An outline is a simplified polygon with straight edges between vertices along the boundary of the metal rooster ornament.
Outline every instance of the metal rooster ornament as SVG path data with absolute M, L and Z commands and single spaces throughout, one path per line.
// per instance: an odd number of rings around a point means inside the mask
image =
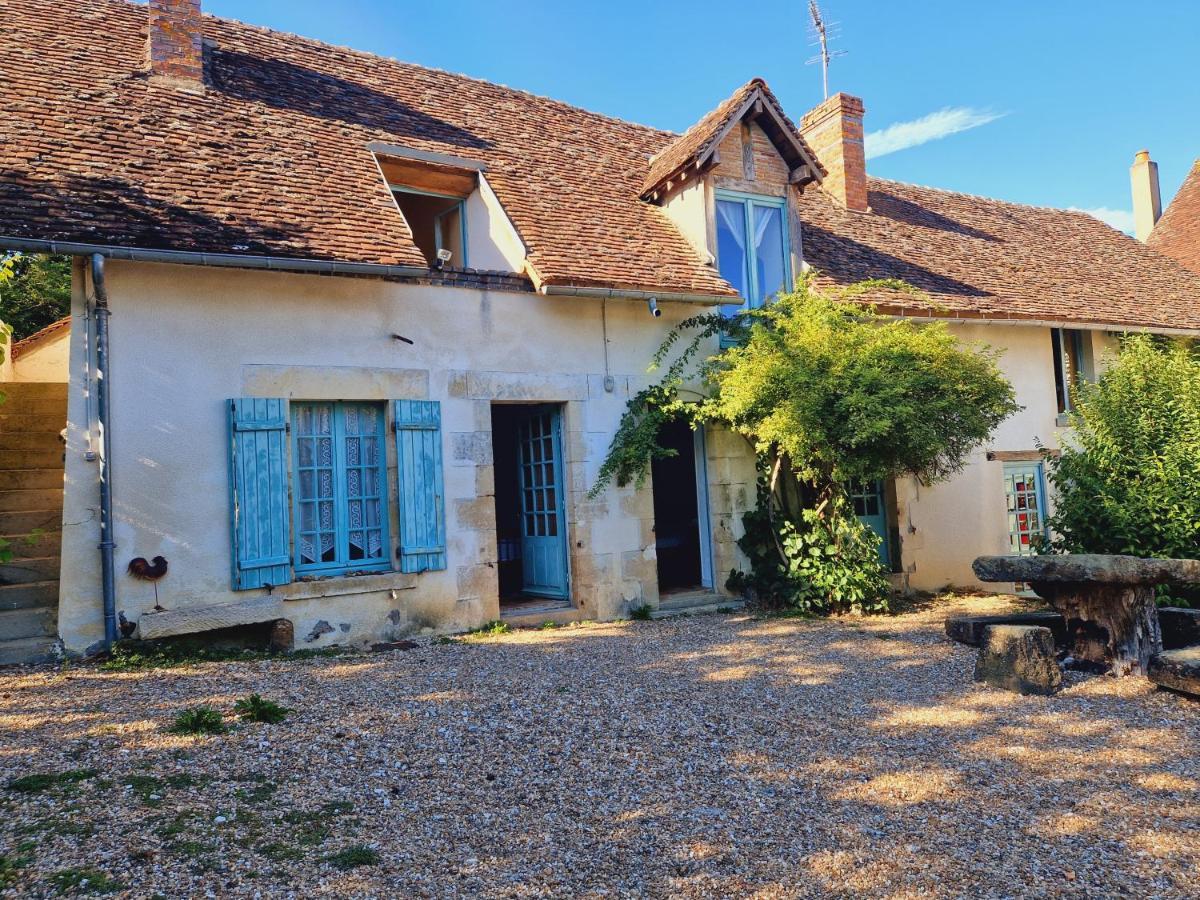
M 160 606 L 158 598 L 157 582 L 167 574 L 168 568 L 168 562 L 161 554 L 148 562 L 144 557 L 138 557 L 131 560 L 128 565 L 127 572 L 132 577 L 153 583 L 155 595 L 155 602 L 154 611 L 160 612 L 165 610 Z

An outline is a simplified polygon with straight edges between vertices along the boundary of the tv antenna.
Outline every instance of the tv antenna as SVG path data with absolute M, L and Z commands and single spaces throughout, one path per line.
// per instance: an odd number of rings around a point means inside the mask
M 829 42 L 839 37 L 839 22 L 826 23 L 816 0 L 809 0 L 809 11 L 815 40 L 809 44 L 819 47 L 819 52 L 806 61 L 806 65 L 820 63 L 822 70 L 823 92 L 825 100 L 829 97 L 828 78 L 828 72 L 831 59 L 845 55 L 846 51 L 842 50 L 829 51 Z

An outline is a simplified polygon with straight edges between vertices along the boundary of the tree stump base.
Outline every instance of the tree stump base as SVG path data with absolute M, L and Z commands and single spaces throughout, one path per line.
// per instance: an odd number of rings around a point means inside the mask
M 1075 660 L 1091 664 L 1117 676 L 1148 673 L 1150 657 L 1162 650 L 1162 641 L 1156 606 L 1155 589 L 1152 585 L 1114 585 L 1091 583 L 1078 584 L 1033 582 L 1033 589 L 1066 619 L 1068 651 Z

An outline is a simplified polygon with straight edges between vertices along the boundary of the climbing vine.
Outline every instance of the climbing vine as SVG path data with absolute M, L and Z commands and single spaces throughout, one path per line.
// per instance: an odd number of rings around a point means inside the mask
M 999 372 L 997 352 L 983 345 L 962 346 L 943 324 L 882 316 L 861 302 L 862 294 L 879 289 L 914 292 L 900 281 L 872 281 L 831 293 L 818 291 L 810 274 L 766 307 L 727 318 L 712 313 L 687 319 L 667 335 L 650 365 L 657 372 L 671 359 L 660 380 L 631 398 L 591 493 L 596 496 L 611 484 L 641 486 L 653 460 L 675 455 L 658 442 L 663 423 L 685 416 L 693 425 L 722 426 L 743 436 L 758 455 L 761 475 L 758 510 L 746 517 L 747 535 L 743 542 L 752 570 L 731 575 L 731 585 L 794 607 L 817 612 L 878 609 L 886 606 L 887 582 L 877 557 L 878 539 L 854 517 L 846 486 L 909 474 L 932 483 L 960 470 L 968 457 L 1017 406 L 1011 386 Z M 689 382 L 698 384 L 705 398 L 696 404 L 682 401 L 679 390 Z M 725 347 L 714 349 L 715 335 L 725 332 Z

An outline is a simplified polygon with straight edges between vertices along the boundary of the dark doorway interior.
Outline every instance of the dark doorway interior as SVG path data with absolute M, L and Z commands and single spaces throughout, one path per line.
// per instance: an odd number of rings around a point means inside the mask
M 653 461 L 652 470 L 658 579 L 660 592 L 695 590 L 702 587 L 702 576 L 695 454 L 695 434 L 687 422 L 677 421 L 665 425 L 660 435 L 661 446 L 677 450 L 677 457 Z
M 497 520 L 499 597 L 502 604 L 521 597 L 523 584 L 521 549 L 520 505 L 518 471 L 518 447 L 517 428 L 519 420 L 528 414 L 525 407 L 518 405 L 492 405 L 492 424 L 496 514 Z

